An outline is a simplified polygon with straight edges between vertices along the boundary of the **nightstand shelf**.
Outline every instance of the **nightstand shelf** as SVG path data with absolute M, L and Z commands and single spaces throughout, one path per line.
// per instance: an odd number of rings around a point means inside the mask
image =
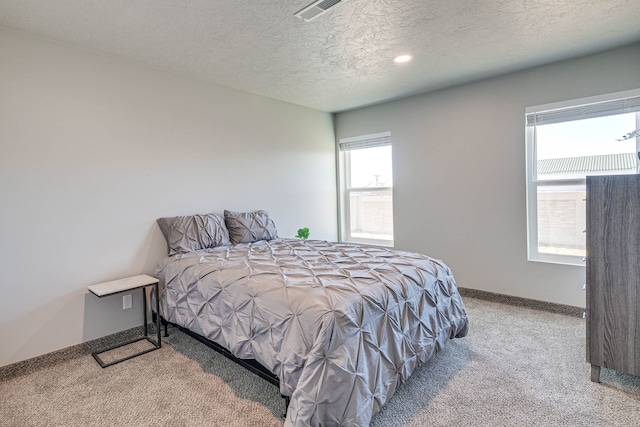
M 91 353 L 95 360 L 104 368 L 155 350 L 161 348 L 161 338 L 160 315 L 156 316 L 157 341 L 153 341 L 148 335 L 146 288 L 154 285 L 156 296 L 159 295 L 158 288 L 159 279 L 146 275 L 138 275 L 122 279 L 88 286 L 89 291 L 100 298 L 138 289 L 142 290 L 144 321 L 144 336 L 103 350 Z M 144 340 L 149 342 L 155 346 L 136 353 L 107 363 L 103 362 L 99 355 L 112 350 Z M 156 313 L 159 313 L 159 298 L 156 298 Z

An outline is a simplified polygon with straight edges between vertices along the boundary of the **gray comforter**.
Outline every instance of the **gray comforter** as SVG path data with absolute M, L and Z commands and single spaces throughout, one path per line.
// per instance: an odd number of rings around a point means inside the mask
M 229 349 L 236 357 L 257 360 L 280 378 L 281 394 L 292 397 L 284 425 L 289 426 L 368 426 L 371 418 L 418 366 L 433 356 L 450 338 L 466 336 L 468 326 L 466 312 L 450 269 L 443 263 L 423 255 L 380 248 L 300 239 L 276 239 L 211 249 L 166 257 L 159 264 L 155 275 L 161 281 L 161 310 L 168 321 L 185 327 Z

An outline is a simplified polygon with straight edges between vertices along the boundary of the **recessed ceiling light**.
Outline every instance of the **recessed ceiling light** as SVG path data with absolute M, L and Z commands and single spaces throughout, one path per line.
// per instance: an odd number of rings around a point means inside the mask
M 401 55 L 396 57 L 392 60 L 396 63 L 402 63 L 410 61 L 412 58 L 412 56 L 410 55 Z

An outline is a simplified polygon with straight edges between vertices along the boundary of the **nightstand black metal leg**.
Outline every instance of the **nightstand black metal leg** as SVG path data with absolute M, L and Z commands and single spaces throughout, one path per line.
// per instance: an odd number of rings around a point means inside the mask
M 159 292 L 159 286 L 157 282 L 154 286 L 155 286 L 156 304 L 156 311 L 157 315 L 156 317 L 157 339 L 157 343 L 158 347 L 161 347 L 161 318 L 159 308 L 159 301 L 160 297 Z M 165 327 L 165 332 L 166 330 L 166 325 Z
M 144 336 L 148 335 L 147 314 L 146 292 L 146 287 L 143 287 L 142 290 L 143 305 L 143 309 L 144 323 L 143 321 L 144 329 Z

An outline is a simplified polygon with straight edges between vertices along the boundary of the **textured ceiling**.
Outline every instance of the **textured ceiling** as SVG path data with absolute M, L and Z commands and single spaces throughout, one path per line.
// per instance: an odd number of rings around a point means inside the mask
M 0 25 L 117 56 L 199 79 L 330 112 L 346 110 L 545 63 L 598 51 L 640 40 L 640 0 L 345 0 L 311 22 L 304 22 L 293 15 L 311 0 L 0 0 Z M 394 64 L 391 58 L 402 53 L 411 53 L 415 60 L 406 64 Z

